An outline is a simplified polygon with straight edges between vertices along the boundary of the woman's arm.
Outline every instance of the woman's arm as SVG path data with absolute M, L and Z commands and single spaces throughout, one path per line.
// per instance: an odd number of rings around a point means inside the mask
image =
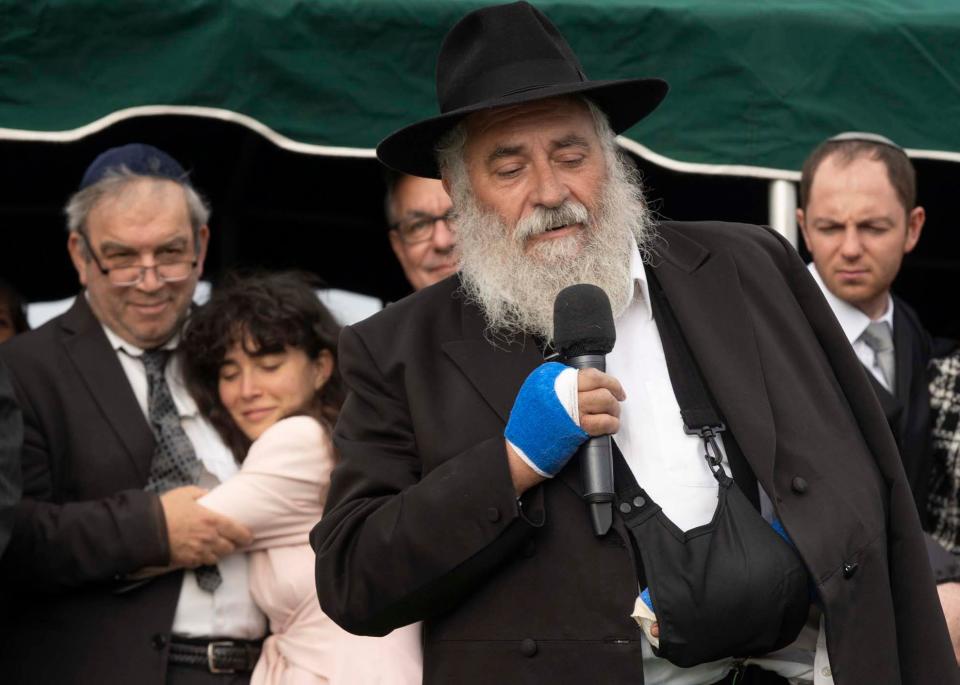
M 312 417 L 296 416 L 278 422 L 253 443 L 240 471 L 227 481 L 219 485 L 199 500 L 200 504 L 229 517 L 248 527 L 253 532 L 254 542 L 247 550 L 306 543 L 308 533 L 321 517 L 329 486 L 330 474 L 333 464 L 333 448 L 327 431 Z

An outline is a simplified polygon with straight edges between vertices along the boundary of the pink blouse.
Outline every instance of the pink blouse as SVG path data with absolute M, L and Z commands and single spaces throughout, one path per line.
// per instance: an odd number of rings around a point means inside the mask
M 308 533 L 321 517 L 333 466 L 333 448 L 327 431 L 313 417 L 297 416 L 278 421 L 254 441 L 239 473 L 198 500 L 201 504 L 245 524 L 253 532 L 254 541 L 249 550 L 251 595 L 270 621 L 271 635 L 264 641 L 263 652 L 250 681 L 254 685 L 356 685 L 414 685 L 422 681 L 421 626 L 416 624 L 399 629 L 382 638 L 354 636 L 341 629 L 321 611 L 315 590 L 314 555 L 308 543 Z

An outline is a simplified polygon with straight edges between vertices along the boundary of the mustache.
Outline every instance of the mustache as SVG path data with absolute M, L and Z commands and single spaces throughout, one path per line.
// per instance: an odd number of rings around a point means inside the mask
M 535 236 L 553 229 L 572 224 L 581 224 L 585 226 L 590 222 L 590 213 L 584 205 L 574 200 L 567 200 L 557 207 L 537 207 L 532 213 L 518 221 L 513 235 L 515 240 L 521 242 L 530 237 Z

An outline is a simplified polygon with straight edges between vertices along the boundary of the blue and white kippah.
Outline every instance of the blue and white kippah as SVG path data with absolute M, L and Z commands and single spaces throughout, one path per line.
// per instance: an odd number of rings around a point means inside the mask
M 516 398 L 504 435 L 519 456 L 537 473 L 548 478 L 555 476 L 589 436 L 578 424 L 579 414 L 577 399 L 577 370 L 556 362 L 547 362 L 538 367 L 527 377 Z

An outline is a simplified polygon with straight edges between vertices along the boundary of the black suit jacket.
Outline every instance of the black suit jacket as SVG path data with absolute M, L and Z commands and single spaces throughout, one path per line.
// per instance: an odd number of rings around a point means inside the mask
M 82 294 L 68 312 L 0 347 L 0 357 L 8 367 L 23 414 L 25 430 L 23 452 L 24 499 L 17 508 L 11 543 L 0 565 L 6 588 L 14 593 L 15 609 L 2 618 L 5 633 L 0 643 L 0 673 L 6 683 L 146 683 L 160 685 L 165 679 L 167 642 L 183 574 L 171 573 L 134 588 L 118 579 L 142 567 L 169 563 L 169 555 L 164 518 L 157 495 L 144 493 L 155 441 L 116 355 Z
M 577 464 L 571 463 L 555 478 L 530 489 L 517 505 L 504 454 L 503 429 L 520 383 L 542 359 L 531 339 L 496 345 L 486 338 L 481 313 L 457 294 L 457 280 L 447 279 L 343 331 L 340 350 L 341 367 L 350 390 L 334 435 L 342 459 L 334 471 L 325 516 L 311 535 L 317 555 L 317 584 L 322 608 L 347 630 L 378 635 L 417 618 L 425 620 L 425 683 L 473 683 L 639 683 L 642 679 L 640 630 L 629 617 L 639 588 L 621 520 L 605 538 L 594 537 L 581 497 Z M 956 667 L 927 561 L 914 505 L 892 437 L 863 371 L 819 291 L 791 246 L 773 233 L 743 224 L 662 224 L 654 268 L 708 384 L 741 449 L 808 566 L 826 614 L 829 649 L 838 684 L 957 682 Z

